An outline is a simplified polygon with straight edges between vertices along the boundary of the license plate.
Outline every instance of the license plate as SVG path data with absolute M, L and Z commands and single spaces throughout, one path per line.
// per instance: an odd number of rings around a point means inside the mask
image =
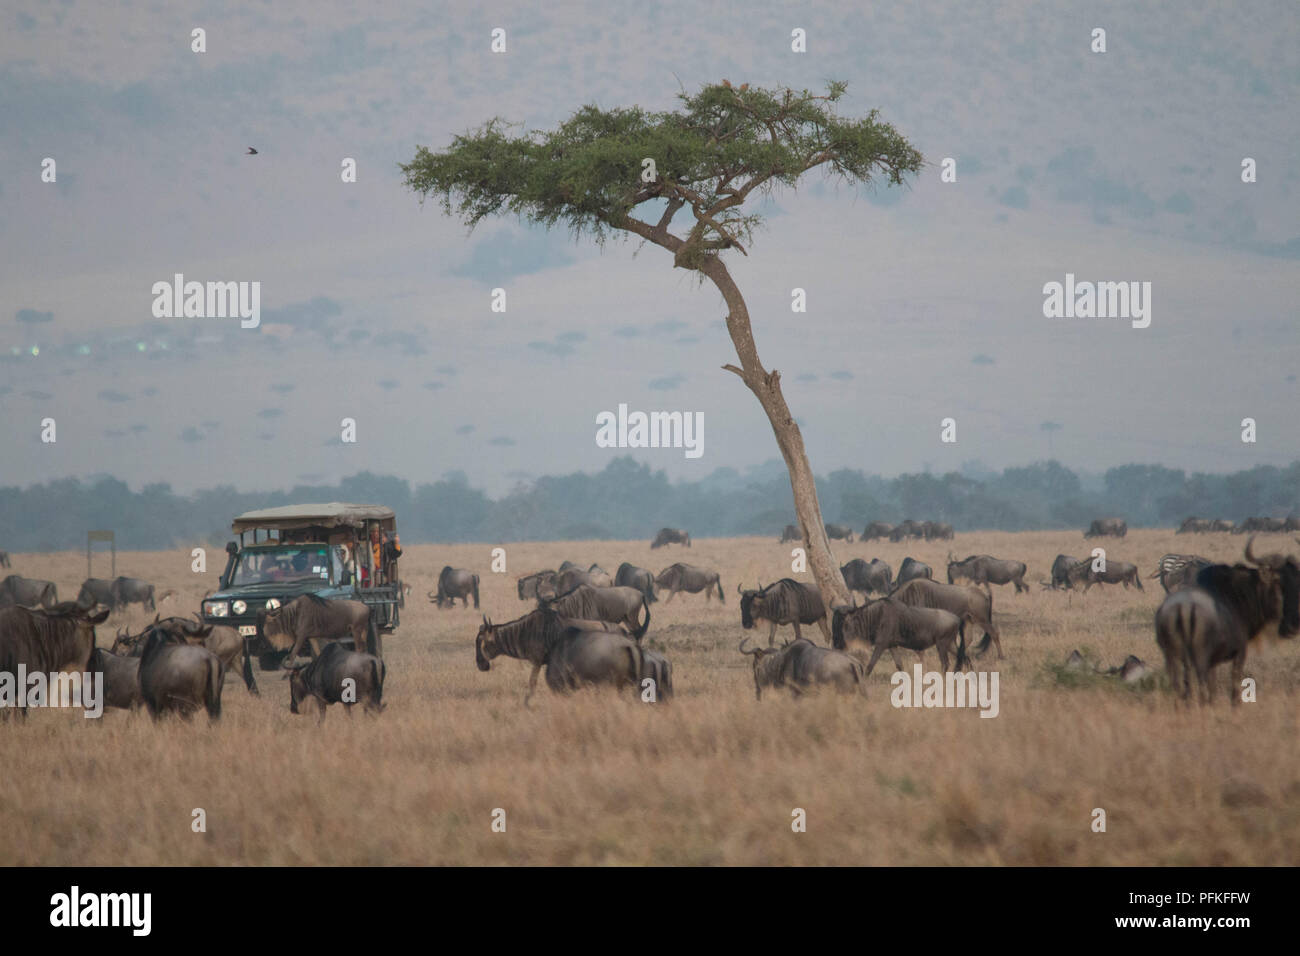
M 257 629 L 255 625 L 242 625 L 238 627 L 239 634 L 242 636 L 255 636 L 257 632 Z

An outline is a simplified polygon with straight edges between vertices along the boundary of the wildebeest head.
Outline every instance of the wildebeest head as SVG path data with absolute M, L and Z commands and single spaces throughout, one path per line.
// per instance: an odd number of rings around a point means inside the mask
M 289 668 L 285 676 L 290 682 L 290 712 L 295 715 L 300 713 L 300 702 L 310 694 L 305 672 L 308 665 L 305 663 L 299 666 Z
M 1253 552 L 1254 534 L 1246 544 L 1245 555 L 1246 561 L 1257 566 L 1260 570 L 1261 579 L 1267 577 L 1269 588 L 1275 600 L 1280 596 L 1281 601 L 1279 631 L 1280 637 L 1292 637 L 1300 632 L 1300 565 L 1295 557 L 1279 553 L 1256 556 Z
M 742 627 L 747 630 L 755 628 L 755 611 L 761 616 L 764 607 L 763 594 L 764 589 L 760 582 L 757 590 L 743 590 L 740 584 L 737 585 L 737 591 L 741 598 L 740 604 L 742 619 Z
M 762 648 L 756 647 L 747 651 L 745 646 L 749 638 L 743 638 L 740 643 L 738 649 L 741 653 L 751 657 L 756 694 L 756 699 L 761 700 L 761 692 L 763 687 L 772 684 L 780 668 L 781 656 L 785 650 L 785 644 L 780 648 Z
M 485 672 L 490 670 L 490 660 L 500 653 L 496 640 L 496 628 L 484 614 L 483 621 L 475 639 L 476 665 L 479 670 Z

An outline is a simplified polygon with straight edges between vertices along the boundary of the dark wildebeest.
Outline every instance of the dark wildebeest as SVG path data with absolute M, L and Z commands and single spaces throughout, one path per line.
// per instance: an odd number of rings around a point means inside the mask
M 583 585 L 598 588 L 610 587 L 613 582 L 609 575 L 594 564 L 586 571 L 579 568 L 570 568 L 559 573 L 553 583 L 539 585 L 537 598 L 550 599 L 560 594 L 565 594 Z
M 929 566 L 912 558 L 908 555 L 900 565 L 899 571 L 894 584 L 895 590 L 910 581 L 917 579 L 933 579 L 933 571 Z
M 1234 523 L 1226 519 L 1219 518 L 1213 521 L 1211 530 L 1215 532 L 1232 532 L 1236 529 Z
M 875 558 L 869 563 L 860 558 L 854 558 L 840 568 L 847 587 L 852 592 L 859 592 L 866 596 L 873 592 L 888 593 L 892 583 L 892 572 L 888 564 Z
M 1206 533 L 1213 530 L 1213 524 L 1209 519 L 1205 519 L 1194 517 L 1189 517 L 1182 522 L 1176 533 L 1178 534 L 1189 533 Z
M 895 590 L 889 597 L 913 607 L 926 607 L 943 609 L 955 614 L 967 623 L 978 625 L 984 633 L 976 654 L 986 653 L 991 641 L 996 648 L 999 660 L 1004 657 L 1000 643 L 1000 634 L 993 622 L 991 595 L 975 587 L 960 585 L 948 585 L 926 579 L 916 579 Z
M 387 667 L 381 659 L 370 654 L 351 651 L 338 643 L 331 643 L 311 662 L 286 674 L 290 682 L 290 709 L 293 714 L 300 714 L 300 704 L 307 698 L 314 698 L 318 704 L 319 714 L 318 724 L 323 722 L 328 704 L 343 703 L 350 718 L 354 704 L 360 703 L 367 713 L 383 711 L 382 694 Z M 344 684 L 349 680 L 353 682 L 350 687 Z
M 1106 559 L 1104 570 L 1095 570 L 1093 561 L 1083 561 L 1078 575 L 1085 583 L 1084 589 L 1085 593 L 1094 585 L 1122 583 L 1126 590 L 1131 584 L 1144 591 L 1137 565 L 1131 563 Z
M 1247 564 L 1213 565 L 1199 572 L 1196 587 L 1170 593 L 1155 614 L 1156 640 L 1163 653 L 1171 686 L 1187 702 L 1191 695 L 1191 673 L 1195 672 L 1202 702 L 1209 703 L 1212 693 L 1212 671 L 1220 662 L 1231 661 L 1232 681 L 1228 690 L 1233 705 L 1238 705 L 1248 642 L 1276 620 L 1280 637 L 1289 638 L 1300 632 L 1300 567 L 1295 558 L 1277 554 L 1256 558 L 1252 553 L 1253 535 L 1244 552 Z
M 156 610 L 156 604 L 154 596 L 154 586 L 143 580 L 122 576 L 118 576 L 112 583 L 112 607 L 119 609 L 124 608 L 131 603 L 140 603 L 148 610 Z
M 653 650 L 646 648 L 641 650 L 643 661 L 640 675 L 642 684 L 648 679 L 654 682 L 655 701 L 670 699 L 673 695 L 672 680 L 672 668 L 670 663 L 664 656 Z M 646 688 L 642 687 L 643 693 Z
M 558 573 L 562 573 L 569 570 L 576 569 L 580 569 L 580 565 L 567 560 L 562 562 L 558 569 Z
M 1164 554 L 1149 579 L 1159 578 L 1166 594 L 1195 585 L 1196 577 L 1203 568 L 1211 566 L 1214 562 L 1198 555 Z
M 773 647 L 775 632 L 779 625 L 793 624 L 796 640 L 802 637 L 800 625 L 816 623 L 829 643 L 830 633 L 826 618 L 826 610 L 821 594 L 815 585 L 802 583 L 786 577 L 766 587 L 761 586 L 756 590 L 743 590 L 739 587 L 742 627 L 747 630 L 753 629 L 760 620 L 770 621 L 769 647 Z
M 234 627 L 205 625 L 197 616 L 195 620 L 177 617 L 157 618 L 150 627 L 163 627 L 190 643 L 202 646 L 213 653 L 221 660 L 226 673 L 236 673 L 241 675 L 249 692 L 254 695 L 259 695 L 246 642 Z M 148 631 L 147 627 L 141 634 L 131 635 L 120 629 L 111 648 L 111 654 L 135 658 L 141 656 Z
M 987 554 L 970 556 L 961 560 L 954 559 L 950 551 L 948 556 L 947 575 L 949 584 L 955 584 L 959 578 L 968 579 L 972 585 L 983 585 L 986 591 L 991 593 L 990 584 L 1014 584 L 1016 593 L 1030 590 L 1023 580 L 1028 567 L 1022 562 L 995 558 Z
M 784 529 L 779 543 L 785 543 L 791 541 L 802 541 L 802 534 L 798 526 L 793 524 L 787 524 Z
M 144 702 L 140 688 L 139 677 L 140 657 L 121 657 L 102 648 L 95 649 L 93 660 L 93 671 L 103 673 L 104 685 L 104 706 L 132 710 L 142 706 Z
M 139 666 L 139 680 L 141 695 L 151 716 L 157 720 L 162 714 L 174 711 L 188 718 L 201 707 L 206 708 L 210 721 L 219 720 L 221 713 L 221 697 L 224 680 L 224 667 L 219 658 L 204 647 L 189 643 L 181 634 L 156 624 L 147 630 Z
M 1233 531 L 1238 534 L 1250 532 L 1259 533 L 1270 533 L 1283 532 L 1287 530 L 1287 523 L 1285 518 L 1258 517 L 1249 517 L 1242 521 Z
M 680 529 L 662 528 L 651 543 L 651 548 L 653 549 L 670 544 L 680 544 L 691 547 L 690 535 L 685 531 Z
M 618 568 L 614 582 L 615 586 L 632 587 L 638 590 L 645 596 L 647 603 L 653 603 L 657 601 L 655 586 L 654 574 L 649 570 L 632 565 L 624 561 Z
M 1104 536 L 1125 537 L 1127 530 L 1126 520 L 1113 516 L 1112 518 L 1095 519 L 1091 523 L 1088 530 L 1083 534 L 1085 538 Z
M 854 537 L 852 529 L 846 526 L 837 524 L 825 524 L 824 527 L 828 539 L 833 540 L 844 540 L 848 543 L 854 542 Z
M 920 539 L 924 537 L 924 524 L 911 519 L 906 519 L 901 523 L 894 527 L 889 536 L 889 540 L 896 543 L 908 538 L 915 538 Z
M 881 598 L 858 608 L 836 607 L 833 617 L 832 647 L 845 652 L 850 641 L 869 644 L 874 648 L 863 676 L 869 676 L 881 655 L 889 650 L 898 670 L 904 669 L 897 649 L 902 648 L 913 650 L 924 660 L 924 651 L 931 647 L 937 648 L 943 672 L 949 671 L 949 655 L 955 651 L 955 665 L 960 671 L 967 663 L 963 619 L 956 614 L 940 608 L 910 606 L 890 598 Z
M 10 556 L 7 551 L 0 551 L 0 567 L 8 568 L 12 566 Z
M 0 584 L 0 607 L 17 606 L 33 607 L 41 606 L 52 610 L 58 603 L 57 590 L 53 582 L 26 578 L 20 575 L 14 574 L 6 577 Z
M 441 609 L 445 605 L 454 606 L 454 600 L 458 598 L 462 600 L 465 607 L 469 607 L 469 598 L 472 594 L 475 609 L 479 608 L 479 586 L 480 580 L 478 575 L 466 569 L 455 569 L 450 566 L 445 566 L 440 573 L 437 592 L 429 592 L 427 597 Z
M 548 686 L 555 693 L 571 692 L 585 687 L 608 684 L 618 688 L 631 687 L 634 693 L 639 693 L 644 665 L 643 654 L 637 642 L 621 632 L 588 628 L 584 622 L 568 622 L 568 627 L 561 627 L 561 632 L 546 658 L 545 677 Z
M 8 674 L 16 682 L 20 664 L 29 674 L 40 673 L 47 675 L 61 672 L 81 674 L 93 673 L 93 657 L 96 646 L 95 627 L 108 617 L 108 608 L 96 613 L 73 602 L 66 602 L 47 609 L 18 606 L 0 610 L 0 674 Z M 56 687 L 49 686 L 47 702 L 53 703 Z M 7 714 L 10 708 L 2 708 L 0 714 Z M 26 715 L 26 705 L 20 711 Z
M 1049 587 L 1056 589 L 1065 589 L 1072 590 L 1074 580 L 1081 578 L 1080 564 L 1086 563 L 1075 557 L 1058 553 L 1053 563 L 1051 570 L 1051 581 Z
M 571 621 L 561 618 L 550 609 L 542 607 L 513 621 L 498 625 L 485 616 L 476 637 L 476 665 L 481 672 L 490 670 L 490 661 L 498 656 L 504 655 L 527 661 L 532 665 L 528 689 L 524 702 L 526 706 L 534 691 L 539 672 L 546 664 L 551 651 L 572 625 L 585 632 L 604 629 L 628 637 L 620 626 L 597 621 Z
M 88 578 L 83 583 L 77 595 L 76 602 L 85 607 L 91 607 L 97 604 L 107 606 L 112 610 L 116 610 L 113 594 L 114 580 L 104 579 Z
M 724 595 L 718 572 L 697 567 L 679 562 L 661 571 L 654 581 L 659 589 L 666 589 L 670 592 L 664 603 L 669 603 L 678 592 L 698 593 L 702 591 L 706 592 L 706 601 L 711 600 L 712 588 L 716 586 L 719 600 L 725 604 Z
M 929 521 L 923 522 L 923 533 L 925 540 L 951 540 L 954 536 L 954 532 L 951 524 L 941 522 Z
M 738 648 L 741 653 L 752 657 L 756 696 L 760 701 L 763 688 L 787 689 L 796 697 L 825 684 L 840 693 L 867 693 L 861 663 L 844 652 L 820 647 L 806 639 L 799 638 L 776 649 L 755 648 L 747 651 L 744 647 L 749 638 L 743 638 Z
M 888 523 L 876 521 L 867 525 L 862 534 L 861 541 L 867 541 L 889 538 L 894 530 L 894 526 Z
M 290 649 L 284 664 L 291 665 L 305 641 L 310 641 L 314 656 L 319 656 L 327 642 L 343 640 L 350 636 L 357 651 L 377 649 L 377 638 L 368 606 L 361 601 L 345 600 L 330 600 L 309 592 L 276 609 L 259 611 L 257 621 L 257 633 L 278 650 Z
M 557 575 L 554 570 L 544 570 L 520 577 L 517 582 L 518 595 L 520 600 L 535 599 L 538 595 L 539 588 L 544 585 L 548 585 L 553 588 Z
M 597 587 L 583 585 L 553 599 L 538 598 L 539 607 L 547 607 L 563 618 L 583 620 L 596 620 L 614 624 L 623 624 L 631 636 L 639 643 L 647 631 L 650 621 L 650 611 L 644 594 L 635 588 L 619 586 Z M 644 621 L 640 616 L 644 609 Z
M 589 582 L 593 587 L 604 588 L 613 586 L 614 582 L 611 576 L 597 564 L 593 563 L 588 569 Z

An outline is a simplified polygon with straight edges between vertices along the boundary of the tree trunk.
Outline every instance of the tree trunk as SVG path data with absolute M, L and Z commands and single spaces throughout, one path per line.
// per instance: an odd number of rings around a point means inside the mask
M 727 326 L 741 364 L 740 368 L 729 365 L 723 367 L 738 374 L 758 399 L 768 417 L 788 469 L 796 512 L 803 533 L 810 568 L 828 610 L 838 604 L 852 604 L 852 600 L 830 548 L 821 512 L 813 473 L 807 457 L 801 433 L 781 393 L 779 372 L 764 370 L 757 354 L 746 303 L 725 265 L 715 255 L 707 259 L 700 269 L 718 288 L 728 306 Z

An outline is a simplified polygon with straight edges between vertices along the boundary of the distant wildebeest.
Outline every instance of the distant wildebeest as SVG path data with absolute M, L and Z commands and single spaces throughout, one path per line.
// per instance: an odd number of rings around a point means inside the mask
M 1287 530 L 1287 520 L 1282 518 L 1260 517 L 1249 517 L 1244 520 L 1234 529 L 1235 533 L 1279 533 Z
M 668 591 L 667 604 L 679 592 L 697 593 L 704 591 L 706 595 L 706 601 L 711 599 L 715 586 L 720 602 L 726 603 L 718 572 L 678 562 L 660 572 L 655 581 L 657 588 Z
M 74 602 L 66 602 L 47 609 L 16 606 L 0 610 L 0 674 L 8 674 L 16 682 L 20 664 L 29 675 L 37 672 L 48 675 L 59 672 L 86 674 L 93 671 L 93 654 L 96 648 L 95 627 L 108 617 L 109 611 L 105 609 L 97 613 Z M 0 715 L 7 714 L 10 708 L 0 708 Z M 57 691 L 51 686 L 47 691 L 51 696 Z M 26 714 L 26 704 L 20 712 Z
M 5 551 L 0 551 L 0 567 L 8 568 L 12 566 L 9 552 Z
M 748 638 L 743 638 L 738 648 L 741 653 L 752 657 L 756 697 L 760 701 L 763 688 L 787 689 L 796 697 L 822 686 L 827 686 L 840 693 L 867 693 L 861 662 L 843 652 L 821 647 L 806 639 L 797 638 L 792 642 L 775 649 L 745 648 Z
M 1216 563 L 1209 559 L 1196 555 L 1174 554 L 1164 554 L 1149 579 L 1159 578 L 1166 593 L 1171 593 L 1194 585 L 1197 576 L 1202 569 Z
M 794 524 L 787 524 L 784 529 L 779 543 L 784 543 L 792 541 L 802 541 L 802 534 L 799 527 Z
M 1125 537 L 1127 532 L 1127 525 L 1124 519 L 1116 517 L 1093 520 L 1084 535 L 1085 538 L 1104 536 Z
M 13 573 L 0 582 L 0 607 L 16 606 L 33 607 L 40 606 L 52 610 L 58 603 L 57 590 L 53 582 L 27 578 Z
M 361 704 L 367 713 L 377 713 L 386 708 L 381 699 L 387 667 L 381 659 L 370 654 L 351 651 L 338 643 L 331 643 L 325 647 L 320 655 L 304 666 L 291 670 L 286 676 L 290 682 L 290 709 L 292 714 L 299 714 L 301 704 L 309 697 L 317 700 L 319 715 L 318 724 L 323 722 L 328 704 L 343 703 L 350 718 L 354 704 Z M 351 686 L 344 684 L 350 680 Z
M 309 592 L 276 609 L 259 611 L 257 619 L 257 633 L 278 650 L 290 649 L 284 664 L 291 665 L 305 642 L 310 641 L 314 656 L 319 656 L 327 642 L 342 640 L 350 636 L 357 652 L 376 650 L 378 642 L 368 606 L 361 601 L 345 600 L 330 600 Z
M 234 627 L 205 625 L 197 616 L 195 620 L 180 617 L 156 618 L 151 627 L 162 627 L 176 634 L 189 643 L 205 647 L 221 660 L 226 673 L 241 674 L 249 693 L 259 695 L 246 642 Z M 120 630 L 116 636 L 111 649 L 113 655 L 137 658 L 142 654 L 145 639 L 148 633 L 147 629 L 135 636 Z
M 837 607 L 833 615 L 832 646 L 841 651 L 847 650 L 850 642 L 859 642 L 874 646 L 864 676 L 869 676 L 879 658 L 885 651 L 889 651 L 898 670 L 904 669 L 897 649 L 903 648 L 913 650 L 924 660 L 923 651 L 933 646 L 939 654 L 942 671 L 949 671 L 950 654 L 955 653 L 956 669 L 963 669 L 967 663 L 963 618 L 945 609 L 910 605 L 888 598 L 881 598 L 858 608 Z
M 1213 530 L 1213 523 L 1208 519 L 1197 518 L 1193 516 L 1185 519 L 1177 530 L 1176 534 L 1191 533 L 1206 533 Z
M 780 625 L 793 625 L 796 640 L 802 637 L 800 625 L 816 623 L 829 643 L 830 632 L 826 619 L 826 610 L 821 594 L 815 585 L 802 583 L 786 577 L 770 585 L 754 590 L 743 590 L 739 587 L 742 628 L 752 630 L 761 619 L 770 622 L 769 647 L 773 646 L 776 629 Z
M 1085 582 L 1084 589 L 1085 593 L 1094 585 L 1122 583 L 1126 590 L 1131 584 L 1139 590 L 1144 590 L 1139 571 L 1136 565 L 1128 562 L 1105 559 L 1104 570 L 1096 570 L 1092 561 L 1083 561 L 1077 577 Z
M 597 588 L 609 587 L 614 583 L 609 575 L 594 563 L 589 569 L 574 568 L 566 569 L 558 574 L 553 583 L 539 585 L 537 597 L 549 599 L 584 585 Z
M 840 568 L 846 584 L 850 592 L 860 592 L 865 596 L 875 592 L 887 594 L 892 585 L 892 572 L 888 564 L 874 557 L 870 563 L 860 558 L 855 558 Z
M 948 584 L 954 584 L 959 579 L 967 579 L 974 585 L 981 585 L 991 594 L 990 584 L 1014 584 L 1016 593 L 1030 591 L 1023 579 L 1028 567 L 1023 562 L 1001 559 L 986 554 L 969 556 L 961 560 L 955 559 L 949 551 L 947 569 Z
M 1137 683 L 1152 673 L 1152 669 L 1138 657 L 1130 654 L 1120 666 L 1109 669 L 1105 672 L 1107 676 L 1117 677 L 1124 682 L 1130 684 Z
M 933 570 L 927 565 L 908 556 L 901 563 L 894 585 L 895 590 L 913 579 L 933 579 Z
M 574 626 L 581 632 L 602 630 L 621 635 L 639 648 L 620 626 L 598 621 L 573 621 L 560 617 L 551 608 L 543 607 L 512 621 L 497 625 L 485 616 L 476 636 L 475 644 L 477 669 L 484 672 L 490 670 L 491 660 L 502 655 L 528 661 L 532 666 L 527 693 L 523 702 L 527 705 L 534 691 L 538 675 L 547 662 L 554 648 Z
M 1209 703 L 1212 693 L 1212 671 L 1219 663 L 1230 662 L 1232 671 L 1229 693 L 1233 706 L 1238 704 L 1249 641 L 1276 620 L 1280 637 L 1288 638 L 1300 632 L 1300 566 L 1295 558 L 1277 554 L 1254 557 L 1252 536 L 1245 549 L 1246 564 L 1209 566 L 1198 574 L 1196 587 L 1170 593 L 1155 614 L 1157 642 L 1163 652 L 1171 686 L 1185 702 L 1190 700 L 1192 672 L 1196 675 L 1202 702 Z
M 562 618 L 585 620 L 596 620 L 616 624 L 622 623 L 633 638 L 639 642 L 648 630 L 650 619 L 650 611 L 644 594 L 635 588 L 622 586 L 600 587 L 582 585 L 553 599 L 538 598 L 539 606 L 549 608 Z M 640 616 L 644 610 L 644 619 Z
M 85 607 L 91 607 L 97 604 L 106 606 L 113 610 L 116 609 L 113 596 L 113 589 L 114 581 L 110 579 L 87 578 L 83 583 L 77 595 L 76 602 Z
M 876 521 L 868 524 L 864 530 L 861 537 L 862 542 L 889 538 L 894 529 L 893 525 L 883 522 Z
M 1058 554 L 1053 563 L 1051 570 L 1051 581 L 1048 586 L 1054 589 L 1063 589 L 1072 590 L 1074 581 L 1080 579 L 1082 574 L 1080 565 L 1087 563 L 1073 556 Z
M 986 653 L 991 641 L 1000 659 L 1004 657 L 1000 642 L 1000 634 L 993 621 L 991 595 L 977 588 L 963 585 L 949 585 L 926 579 L 918 579 L 909 582 L 891 593 L 891 598 L 913 607 L 926 607 L 943 609 L 955 614 L 965 622 L 979 626 L 984 633 L 976 654 Z
M 562 573 L 569 570 L 576 569 L 580 569 L 580 565 L 567 560 L 562 562 L 558 569 L 558 573 Z
M 647 648 L 642 648 L 641 652 L 643 660 L 640 676 L 642 683 L 642 690 L 644 691 L 644 680 L 649 679 L 654 682 L 654 692 L 656 700 L 666 700 L 672 697 L 673 693 L 672 680 L 672 668 L 670 663 L 662 654 Z
M 140 690 L 139 675 L 140 658 L 119 656 L 100 647 L 94 651 L 92 671 L 103 674 L 104 685 L 103 690 L 105 707 L 134 710 L 143 705 L 144 701 Z
M 835 540 L 844 540 L 848 543 L 852 543 L 854 539 L 853 531 L 847 526 L 836 524 L 825 524 L 824 527 L 828 539 Z
M 889 536 L 889 541 L 897 543 L 909 538 L 915 538 L 920 539 L 924 537 L 924 524 L 910 519 L 906 519 L 901 523 L 894 527 Z
M 132 603 L 140 603 L 148 610 L 156 610 L 156 604 L 154 596 L 154 586 L 143 580 L 123 576 L 119 576 L 112 581 L 112 606 L 116 609 L 121 609 Z
M 436 603 L 439 608 L 446 606 L 454 606 L 454 600 L 458 598 L 462 600 L 465 607 L 469 607 L 469 596 L 473 597 L 474 607 L 479 609 L 479 586 L 480 580 L 478 575 L 466 569 L 456 569 L 446 565 L 439 574 L 437 593 L 428 592 L 429 601 Z
M 1215 532 L 1234 532 L 1235 528 L 1234 523 L 1226 519 L 1219 518 L 1213 520 L 1211 530 Z
M 651 543 L 651 548 L 653 549 L 670 544 L 681 544 L 687 547 L 691 547 L 690 535 L 685 531 L 680 529 L 662 528 Z
M 657 602 L 654 574 L 649 570 L 623 562 L 617 570 L 614 582 L 615 586 L 635 588 L 645 596 L 647 603 Z
M 941 522 L 929 521 L 923 522 L 923 535 L 926 540 L 951 540 L 954 536 L 954 532 L 951 524 Z
M 557 573 L 552 570 L 545 570 L 521 576 L 517 581 L 518 596 L 520 600 L 535 599 L 538 595 L 539 588 L 543 585 L 550 585 L 553 589 Z
M 187 719 L 202 706 L 207 712 L 211 722 L 221 717 L 221 697 L 224 681 L 224 667 L 219 658 L 204 647 L 192 644 L 179 634 L 161 626 L 151 626 L 146 633 L 139 668 L 139 679 L 141 695 L 151 716 L 156 720 L 165 713 L 176 712 Z

